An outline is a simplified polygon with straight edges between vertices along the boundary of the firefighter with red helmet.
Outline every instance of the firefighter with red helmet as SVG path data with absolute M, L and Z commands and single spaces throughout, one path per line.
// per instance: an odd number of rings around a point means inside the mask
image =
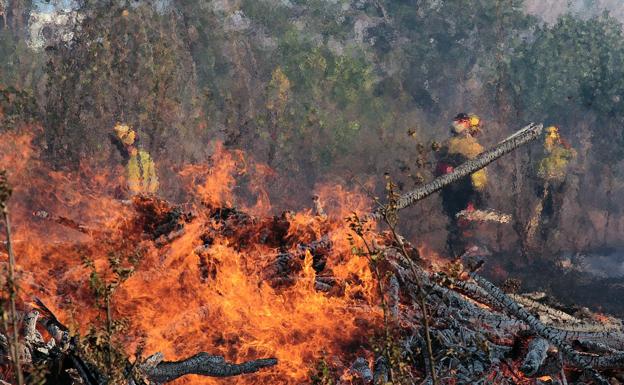
M 458 214 L 480 208 L 483 204 L 483 193 L 487 183 L 487 171 L 482 169 L 444 188 L 441 193 L 442 197 L 443 209 L 449 220 L 447 227 L 448 232 L 447 247 L 451 256 L 457 257 L 462 255 L 466 248 L 466 240 L 471 227 L 469 222 L 462 219 Z M 453 172 L 454 168 L 479 155 L 485 150 L 478 141 L 477 136 L 481 133 L 482 127 L 481 119 L 475 114 L 460 113 L 453 119 L 451 127 L 451 136 L 443 146 L 439 153 L 436 175 L 438 176 Z

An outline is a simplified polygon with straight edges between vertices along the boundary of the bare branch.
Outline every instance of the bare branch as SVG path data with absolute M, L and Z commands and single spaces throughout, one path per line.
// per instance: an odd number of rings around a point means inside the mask
M 465 177 L 485 167 L 499 158 L 511 152 L 521 146 L 538 138 L 542 131 L 544 125 L 532 123 L 492 148 L 484 152 L 475 158 L 468 161 L 458 167 L 451 173 L 441 176 L 426 184 L 408 193 L 403 195 L 398 199 L 396 208 L 399 210 L 410 206 L 430 195 L 440 190 L 444 187 Z M 378 209 L 373 212 L 371 216 L 376 219 L 381 219 L 383 209 Z

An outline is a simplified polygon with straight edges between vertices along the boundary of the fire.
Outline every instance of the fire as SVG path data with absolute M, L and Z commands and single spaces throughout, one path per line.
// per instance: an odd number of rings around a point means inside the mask
M 435 251 L 426 245 L 423 244 L 417 247 L 418 255 L 422 257 L 425 260 L 432 266 L 433 270 L 439 270 L 445 266 L 449 264 L 449 259 L 439 254 Z
M 227 205 L 231 205 L 232 191 L 236 183 L 235 177 L 237 172 L 242 172 L 242 170 L 237 170 L 237 164 L 234 156 L 240 156 L 240 152 L 232 153 L 224 150 L 223 146 L 219 144 L 215 150 L 214 158 L 219 161 L 212 165 L 188 165 L 180 172 L 180 176 L 186 179 L 187 185 L 187 189 L 193 190 L 196 196 L 200 198 L 207 204 L 216 205 L 222 204 Z
M 324 358 L 341 363 L 345 371 L 358 355 L 370 360 L 369 332 L 380 325 L 382 316 L 374 290 L 375 282 L 366 260 L 352 255 L 346 235 L 350 230 L 343 220 L 352 210 L 366 210 L 366 199 L 341 187 L 320 185 L 316 192 L 326 205 L 327 217 L 316 216 L 309 210 L 285 214 L 281 217 L 268 217 L 271 208 L 261 182 L 271 178 L 273 172 L 265 166 L 253 164 L 243 153 L 228 151 L 218 145 L 211 165 L 187 165 L 180 173 L 180 182 L 187 188 L 193 213 L 176 236 L 165 242 L 145 234 L 146 223 L 137 223 L 136 199 L 133 205 L 118 196 L 121 170 L 102 172 L 85 163 L 74 173 L 50 171 L 39 158 L 32 144 L 32 134 L 8 133 L 0 138 L 0 168 L 7 168 L 16 191 L 10 207 L 14 220 L 21 300 L 27 303 L 36 295 L 52 308 L 63 322 L 83 332 L 99 316 L 89 284 L 91 269 L 84 260 L 91 260 L 104 279 L 112 277 L 107 261 L 115 257 L 134 268 L 134 273 L 115 290 L 111 300 L 114 319 L 127 319 L 128 326 L 123 338 L 130 354 L 144 341 L 146 355 L 162 351 L 169 360 L 184 358 L 203 350 L 236 362 L 264 357 L 277 357 L 280 363 L 271 370 L 227 380 L 237 384 L 295 384 L 306 382 L 312 369 Z M 279 253 L 289 256 L 299 268 L 289 272 L 288 284 L 276 285 L 267 276 Z M 264 217 L 240 216 L 240 226 L 231 232 L 223 218 L 234 205 Z M 328 243 L 326 260 L 319 262 L 311 250 L 300 247 L 316 241 Z M 246 196 L 256 196 L 256 201 L 248 204 L 235 193 L 243 189 L 238 180 L 254 171 Z M 221 381 L 190 376 L 177 380 L 180 384 L 217 383 Z M 320 278 L 332 279 L 337 289 L 327 292 L 317 289 Z M 66 226 L 74 222 L 83 227 Z M 271 238 L 283 233 L 277 241 Z

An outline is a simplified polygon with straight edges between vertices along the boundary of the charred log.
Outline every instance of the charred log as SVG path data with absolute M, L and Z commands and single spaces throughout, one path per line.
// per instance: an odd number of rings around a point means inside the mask
M 522 372 L 526 375 L 530 377 L 537 375 L 544 363 L 546 359 L 548 354 L 548 350 L 550 347 L 550 343 L 546 340 L 542 338 L 536 338 L 530 341 L 528 348 L 528 351 L 521 367 Z
M 166 201 L 153 196 L 138 195 L 134 197 L 132 201 L 134 208 L 137 212 L 137 217 L 138 225 L 142 227 L 144 233 L 150 235 L 153 239 L 157 239 L 161 237 L 166 237 L 173 233 L 176 233 L 181 231 L 185 223 L 189 222 L 193 218 L 193 214 L 182 209 L 182 207 L 173 205 Z M 173 239 L 175 237 L 169 237 L 165 242 Z
M 597 383 L 601 385 L 609 385 L 608 381 L 601 375 L 598 372 L 594 367 L 601 366 L 599 360 L 590 359 L 583 357 L 566 342 L 560 331 L 550 327 L 546 326 L 537 319 L 490 282 L 474 273 L 470 273 L 471 278 L 490 294 L 509 314 L 517 317 L 528 324 L 534 332 L 556 346 L 570 363 L 585 371 Z M 615 357 L 615 362 L 619 362 L 620 357 Z M 605 360 L 603 363 L 614 363 L 609 360 Z
M 366 359 L 362 357 L 358 357 L 351 366 L 351 371 L 355 373 L 359 378 L 361 378 L 364 383 L 370 383 L 374 378 L 373 374 Z
M 216 356 L 203 352 L 195 355 L 184 360 L 172 362 L 164 361 L 155 366 L 146 370 L 146 374 L 150 380 L 160 384 L 170 382 L 185 375 L 194 374 L 213 377 L 229 377 L 256 372 L 261 369 L 273 366 L 277 364 L 277 360 L 273 358 L 262 359 L 245 362 L 238 364 L 228 362 L 221 356 Z

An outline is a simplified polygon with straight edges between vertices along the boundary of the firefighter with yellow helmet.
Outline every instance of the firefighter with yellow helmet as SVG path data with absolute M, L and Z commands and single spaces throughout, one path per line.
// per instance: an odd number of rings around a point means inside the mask
M 470 225 L 458 217 L 458 213 L 477 209 L 483 205 L 483 193 L 487 184 L 487 172 L 484 168 L 467 177 L 442 189 L 443 210 L 449 218 L 448 230 L 447 247 L 450 254 L 455 257 L 459 256 L 465 251 L 467 235 Z M 482 130 L 482 123 L 480 118 L 474 114 L 459 113 L 453 120 L 451 127 L 451 136 L 440 151 L 436 174 L 438 176 L 452 172 L 454 168 L 479 155 L 484 149 L 476 138 Z
M 126 167 L 127 187 L 131 195 L 146 194 L 155 194 L 159 188 L 159 183 L 154 162 L 148 152 L 142 149 L 137 147 L 137 134 L 128 124 L 117 123 L 114 128 L 117 144 L 124 158 L 127 162 Z
M 551 126 L 546 129 L 546 135 L 544 141 L 544 158 L 538 163 L 537 175 L 545 181 L 556 182 L 561 182 L 565 179 L 567 172 L 567 167 L 569 163 L 576 155 L 575 151 L 565 140 L 561 138 L 558 127 Z
M 563 192 L 568 171 L 569 164 L 576 156 L 576 151 L 561 137 L 559 128 L 556 126 L 551 126 L 545 129 L 545 136 L 543 146 L 543 155 L 541 160 L 537 163 L 536 172 L 539 181 L 536 192 L 539 199 L 534 209 L 526 229 L 527 239 L 530 243 L 533 239 L 538 227 L 542 228 L 541 234 L 544 241 L 548 236 L 547 229 L 553 226 L 547 226 L 549 222 L 557 221 L 558 219 L 563 199 Z

